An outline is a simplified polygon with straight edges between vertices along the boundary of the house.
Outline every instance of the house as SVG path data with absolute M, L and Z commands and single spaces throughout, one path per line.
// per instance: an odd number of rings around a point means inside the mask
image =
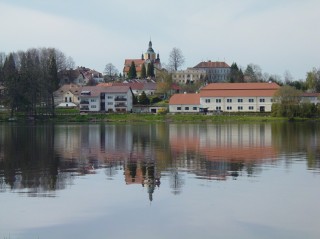
M 179 112 L 180 113 L 195 113 L 200 111 L 200 106 L 201 108 L 200 101 L 200 94 L 192 93 L 188 94 L 175 94 L 170 98 L 169 103 L 169 112 L 175 113 Z
M 303 93 L 302 93 L 301 97 L 301 101 L 302 103 L 307 102 L 311 103 L 316 104 L 320 103 L 320 93 L 313 93 L 305 92 Z
M 205 70 L 206 74 L 206 78 L 208 83 L 219 82 L 226 82 L 228 79 L 230 72 L 231 68 L 230 67 L 227 63 L 223 62 L 219 62 L 217 61 L 215 62 L 209 61 L 205 62 L 201 62 L 194 67 L 192 68 L 200 70 Z
M 161 63 L 159 53 L 157 55 L 154 51 L 152 47 L 152 43 L 150 39 L 149 44 L 149 46 L 147 50 L 144 54 L 142 54 L 140 59 L 125 59 L 124 67 L 123 69 L 123 73 L 124 77 L 128 77 L 128 75 L 132 62 L 134 62 L 136 69 L 138 79 L 139 77 L 140 79 L 141 75 L 142 66 L 145 65 L 145 68 L 148 69 L 147 65 L 153 62 L 155 74 L 156 74 L 158 70 L 161 70 Z
M 200 69 L 188 68 L 185 70 L 177 71 L 173 71 L 172 74 L 172 78 L 173 82 L 180 84 L 187 84 L 204 83 L 206 76 L 206 70 L 204 69 Z
M 173 95 L 169 102 L 169 112 L 196 112 L 196 107 L 198 107 L 198 113 L 203 109 L 210 111 L 241 112 L 271 112 L 271 108 L 273 101 L 273 96 L 280 86 L 275 83 L 211 83 L 201 89 L 199 94 L 179 94 Z M 199 97 L 199 104 L 196 104 Z
M 123 83 L 112 83 L 112 85 L 117 86 L 129 86 L 132 90 L 133 94 L 137 96 L 141 94 L 144 91 L 147 96 L 154 95 L 155 93 L 157 88 L 157 84 L 154 82 L 141 81 L 137 82 L 131 81 L 133 82 Z
M 80 96 L 80 112 L 128 112 L 132 111 L 133 99 L 133 94 L 129 86 L 103 86 L 87 86 L 83 87 Z
M 79 97 L 81 90 L 82 87 L 78 85 L 71 83 L 73 84 L 66 84 L 62 86 L 56 91 L 54 93 L 54 98 L 55 106 L 66 107 L 73 107 L 79 105 Z

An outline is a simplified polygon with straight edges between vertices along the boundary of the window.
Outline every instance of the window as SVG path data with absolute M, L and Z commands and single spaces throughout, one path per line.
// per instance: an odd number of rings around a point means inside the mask
M 65 102 L 67 102 L 67 97 L 65 97 Z
M 243 101 L 243 99 L 238 99 L 238 103 L 242 103 Z
M 96 108 L 96 105 L 91 105 L 90 108 Z
M 221 110 L 221 108 L 222 107 L 218 106 L 217 105 L 216 110 Z
M 232 99 L 227 99 L 228 104 L 229 103 L 232 103 Z
M 243 107 L 242 106 L 238 106 L 238 110 L 243 110 Z
M 261 102 L 265 102 L 265 100 L 266 99 L 262 98 L 258 101 Z
M 253 106 L 249 106 L 249 110 L 254 110 L 254 107 Z
M 205 99 L 205 103 L 210 103 L 210 99 Z
M 177 107 L 177 110 L 181 110 L 181 107 Z
M 113 105 L 113 102 L 108 102 L 108 105 Z
M 216 99 L 216 103 L 221 103 L 221 99 Z
M 232 110 L 232 106 L 227 106 L 227 110 Z
M 193 110 L 197 110 L 197 107 L 193 107 Z
M 112 99 L 114 97 L 112 96 L 108 96 L 107 99 Z
M 254 101 L 254 99 L 250 98 L 249 101 L 251 103 L 255 102 Z
M 185 107 L 185 110 L 189 110 L 189 107 Z
M 89 101 L 93 102 L 96 102 L 96 99 L 92 99 Z

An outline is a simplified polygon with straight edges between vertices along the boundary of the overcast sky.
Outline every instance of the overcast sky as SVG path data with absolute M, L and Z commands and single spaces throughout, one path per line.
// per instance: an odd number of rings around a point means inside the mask
M 225 61 L 230 65 L 234 62 L 244 68 L 251 63 L 259 65 L 265 73 L 281 75 L 288 70 L 295 79 L 305 79 L 306 72 L 315 67 L 320 67 L 320 0 L 185 0 L 181 1 L 165 0 L 160 1 L 150 0 L 92 0 L 88 1 L 72 0 L 0 0 L 0 51 L 5 53 L 37 47 L 55 47 L 74 59 L 77 66 L 85 66 L 102 72 L 107 63 L 113 63 L 121 72 L 125 58 L 140 58 L 142 53 L 146 51 L 150 37 L 153 43 L 153 48 L 160 56 L 162 63 L 167 63 L 169 54 L 173 47 L 177 47 L 181 49 L 186 59 L 183 69 L 194 66 L 202 61 Z

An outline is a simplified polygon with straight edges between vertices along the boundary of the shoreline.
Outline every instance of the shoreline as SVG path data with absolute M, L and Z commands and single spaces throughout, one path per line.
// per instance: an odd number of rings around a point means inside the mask
M 10 121 L 8 116 L 0 115 L 0 122 L 40 122 L 73 123 L 112 122 L 178 122 L 197 123 L 201 122 L 206 123 L 212 123 L 217 122 L 221 123 L 226 122 L 279 122 L 298 121 L 296 122 L 305 121 L 319 121 L 319 118 L 295 118 L 291 119 L 283 117 L 274 117 L 268 113 L 258 114 L 260 113 L 254 114 L 239 113 L 231 114 L 210 115 L 196 114 L 162 114 L 140 113 L 123 113 L 111 114 L 107 113 L 101 114 L 76 114 L 57 114 L 54 118 L 50 118 L 42 116 L 38 116 L 37 118 L 33 118 L 27 117 L 23 115 L 17 116 Z

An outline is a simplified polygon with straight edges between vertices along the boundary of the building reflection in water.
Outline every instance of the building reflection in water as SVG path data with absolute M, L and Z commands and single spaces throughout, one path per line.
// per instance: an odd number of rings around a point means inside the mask
M 264 163 L 271 164 L 277 163 L 277 156 L 279 151 L 299 150 L 307 153 L 309 167 L 315 167 L 319 166 L 318 139 L 314 126 L 295 127 L 284 125 L 264 123 L 249 124 L 174 124 L 158 123 L 160 124 L 104 124 L 28 126 L 20 127 L 16 126 L 0 125 L 0 190 L 24 190 L 35 196 L 44 196 L 48 193 L 54 196 L 54 191 L 73 184 L 74 177 L 89 174 L 95 173 L 97 169 L 104 169 L 108 178 L 112 178 L 119 172 L 123 172 L 126 185 L 139 185 L 147 189 L 149 200 L 153 201 L 154 191 L 164 178 L 168 181 L 173 193 L 178 195 L 186 182 L 185 175 L 191 174 L 200 179 L 211 180 L 226 180 L 230 178 L 235 179 L 240 176 L 253 176 L 259 174 Z

